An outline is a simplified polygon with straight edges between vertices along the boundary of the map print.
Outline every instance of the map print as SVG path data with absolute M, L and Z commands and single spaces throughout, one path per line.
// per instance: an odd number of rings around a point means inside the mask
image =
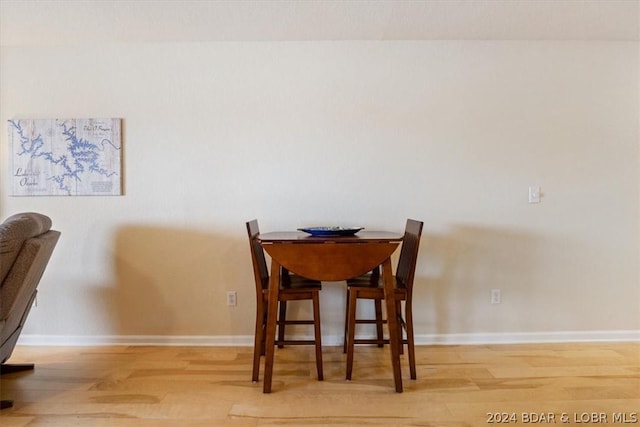
M 13 196 L 46 196 L 121 195 L 121 119 L 113 118 L 106 119 L 93 118 L 89 119 L 43 119 L 9 120 L 9 141 L 11 152 L 11 187 Z

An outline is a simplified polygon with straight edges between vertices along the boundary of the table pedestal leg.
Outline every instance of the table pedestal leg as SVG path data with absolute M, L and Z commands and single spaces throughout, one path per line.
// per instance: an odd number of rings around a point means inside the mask
M 393 372 L 395 387 L 396 392 L 403 392 L 399 352 L 400 348 L 400 339 L 398 327 L 397 306 L 394 297 L 394 285 L 390 258 L 383 263 L 383 275 L 385 299 L 386 304 L 390 346 L 391 360 Z

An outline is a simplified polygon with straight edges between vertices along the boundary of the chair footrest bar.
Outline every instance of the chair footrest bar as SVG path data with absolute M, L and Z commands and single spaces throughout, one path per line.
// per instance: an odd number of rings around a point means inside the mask
M 27 363 L 23 364 L 0 364 L 0 374 L 5 375 L 3 374 L 8 374 L 18 372 L 29 371 L 34 369 L 34 363 Z
M 282 321 L 280 320 L 276 322 L 279 325 L 313 325 L 315 321 L 311 320 L 290 320 Z
M 380 342 L 379 340 L 375 339 L 355 339 L 353 344 L 379 344 Z M 382 340 L 382 343 L 387 344 L 389 344 L 389 340 L 390 339 L 386 338 Z M 403 338 L 402 342 L 403 344 L 407 344 L 407 340 Z
M 377 324 L 378 322 L 377 320 L 373 319 L 357 319 L 356 322 L 356 324 Z M 385 320 L 382 320 L 383 325 L 384 324 L 388 323 L 387 322 L 386 318 Z
M 379 344 L 380 342 L 380 340 L 374 339 L 355 339 L 354 342 L 354 344 Z M 382 343 L 387 344 L 389 343 L 389 339 L 387 338 L 381 341 Z
M 306 345 L 315 344 L 315 340 L 276 340 L 275 343 L 277 345 Z

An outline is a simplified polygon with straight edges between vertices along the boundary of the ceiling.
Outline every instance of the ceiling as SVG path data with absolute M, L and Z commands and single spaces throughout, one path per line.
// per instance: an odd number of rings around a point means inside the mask
M 13 0 L 0 0 L 0 44 L 4 46 L 130 42 L 251 41 L 362 40 L 638 40 L 640 0 L 221 0 Z

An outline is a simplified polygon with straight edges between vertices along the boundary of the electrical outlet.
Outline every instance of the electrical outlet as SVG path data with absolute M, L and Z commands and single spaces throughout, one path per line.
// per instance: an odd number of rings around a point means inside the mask
M 501 290 L 499 289 L 492 289 L 491 292 L 491 304 L 500 304 L 501 302 Z
M 227 306 L 233 307 L 231 306 L 237 306 L 237 295 L 236 291 L 227 291 Z

